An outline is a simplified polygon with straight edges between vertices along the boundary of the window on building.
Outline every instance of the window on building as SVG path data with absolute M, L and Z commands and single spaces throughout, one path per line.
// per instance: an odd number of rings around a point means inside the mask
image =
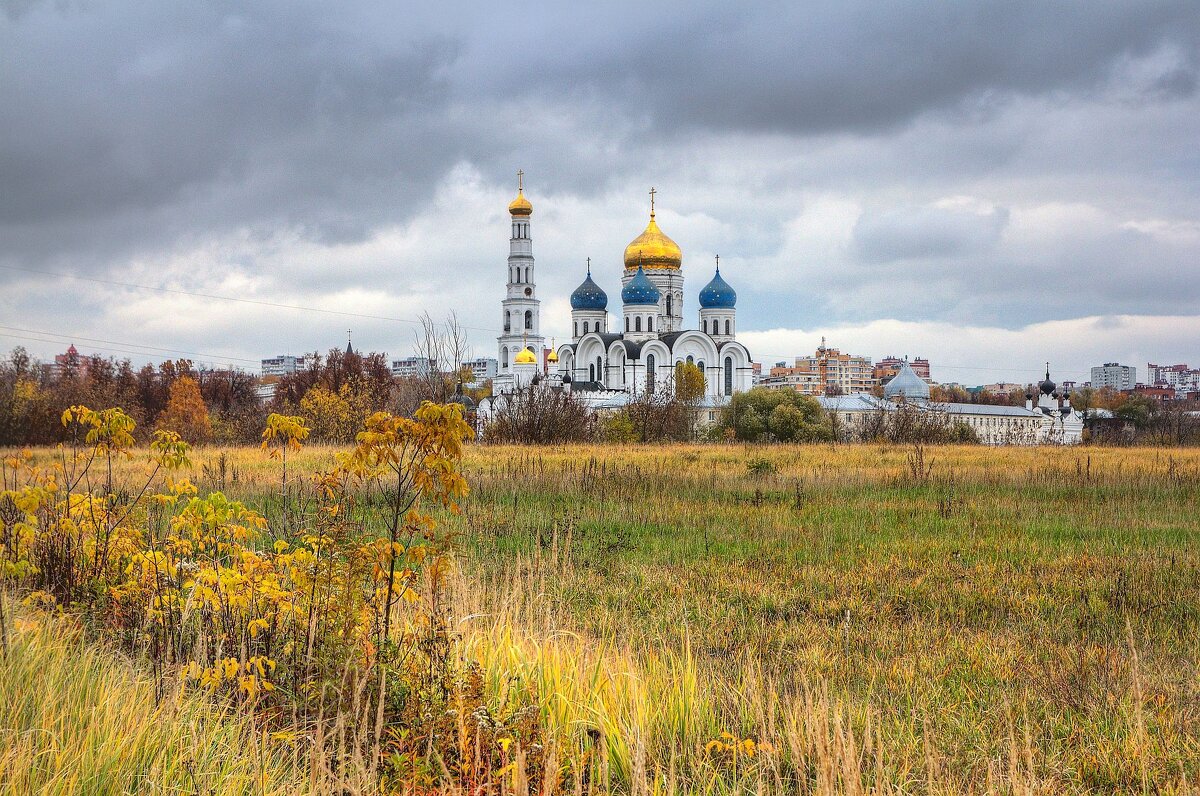
M 725 335 L 727 336 L 731 335 L 731 323 L 730 319 L 725 319 Z
M 637 316 L 635 320 L 635 331 L 640 332 L 642 331 L 642 320 L 641 316 Z
M 524 328 L 527 330 L 533 330 L 533 314 L 531 310 L 527 310 L 524 317 L 525 321 Z
M 666 313 L 668 317 L 672 316 L 673 314 L 672 310 L 673 304 L 672 300 L 673 298 L 670 294 L 666 298 Z
M 646 391 L 650 393 L 655 393 L 656 365 L 656 357 L 652 354 L 647 354 L 646 367 L 647 371 L 646 378 Z
M 583 326 L 583 334 L 588 334 L 589 330 L 589 325 L 587 321 L 584 321 Z
M 707 319 L 706 318 L 703 322 L 703 329 L 704 333 L 708 334 L 709 332 L 709 324 Z
M 579 324 L 577 320 L 575 323 L 574 321 L 574 336 L 578 337 L 579 335 Z
M 505 311 L 504 330 L 506 332 L 511 332 L 511 315 L 510 311 Z
M 507 369 L 509 365 L 509 349 L 506 347 L 501 349 L 502 363 L 502 367 Z
M 724 391 L 726 396 L 731 396 L 733 391 L 733 361 L 731 357 L 726 357 L 724 365 Z
M 606 381 L 606 374 L 602 358 L 598 355 L 596 362 L 596 366 L 597 380 L 603 385 Z
M 596 378 L 595 364 L 589 364 L 589 381 L 595 382 Z
M 653 317 L 647 317 L 647 331 L 654 332 L 653 323 Z

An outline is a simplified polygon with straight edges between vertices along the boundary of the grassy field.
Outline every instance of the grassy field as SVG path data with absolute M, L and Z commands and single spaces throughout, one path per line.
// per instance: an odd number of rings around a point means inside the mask
M 1191 792 L 1200 775 L 1200 452 L 1147 449 L 1047 449 L 691 446 L 622 448 L 472 448 L 465 464 L 472 491 L 461 516 L 443 518 L 458 535 L 460 571 L 454 582 L 454 608 L 466 653 L 481 663 L 495 701 L 517 682 L 531 694 L 562 756 L 579 756 L 600 745 L 606 782 L 621 791 L 870 792 Z M 256 451 L 196 451 L 194 481 L 280 514 L 279 466 Z M 312 446 L 288 463 L 293 474 L 311 473 L 334 453 Z M 127 463 L 117 476 L 132 483 L 139 464 Z

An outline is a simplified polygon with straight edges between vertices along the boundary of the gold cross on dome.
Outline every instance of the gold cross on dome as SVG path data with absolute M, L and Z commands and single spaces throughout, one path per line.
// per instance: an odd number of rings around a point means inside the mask
M 719 254 L 717 254 L 716 256 L 715 254 L 716 266 L 717 270 L 719 270 Z
M 523 192 L 523 170 L 518 170 L 517 174 L 519 183 L 519 192 Z
M 653 217 L 655 210 L 655 196 L 657 192 L 653 185 L 649 191 L 651 206 L 651 214 Z

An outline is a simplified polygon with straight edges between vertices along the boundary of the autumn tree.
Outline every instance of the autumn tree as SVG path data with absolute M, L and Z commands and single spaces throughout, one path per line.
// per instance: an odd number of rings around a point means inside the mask
M 170 385 L 166 408 L 159 417 L 157 424 L 158 428 L 177 432 L 183 439 L 193 444 L 209 441 L 212 433 L 208 410 L 203 400 L 198 383 L 190 376 L 182 376 L 175 379 Z
M 361 426 L 369 412 L 364 396 L 352 392 L 348 385 L 344 385 L 337 393 L 321 386 L 315 386 L 308 391 L 300 401 L 300 413 L 309 422 L 313 438 L 322 441 L 347 443 L 354 440 L 355 433 Z
M 321 387 L 340 396 L 345 386 L 351 395 L 360 396 L 371 412 L 392 408 L 395 397 L 395 384 L 384 354 L 373 352 L 365 355 L 354 352 L 348 352 L 334 348 L 324 358 L 314 352 L 308 356 L 306 367 L 296 372 L 285 375 L 277 382 L 273 407 L 277 411 L 296 410 L 305 394 L 314 387 Z

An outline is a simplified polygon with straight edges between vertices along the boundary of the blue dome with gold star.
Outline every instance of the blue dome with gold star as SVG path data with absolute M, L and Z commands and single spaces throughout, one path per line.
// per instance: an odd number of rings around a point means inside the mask
M 736 292 L 722 277 L 718 267 L 713 278 L 701 291 L 699 295 L 699 304 L 702 309 L 734 309 L 736 304 Z
M 584 282 L 580 284 L 570 296 L 570 302 L 573 309 L 578 310 L 607 310 L 607 294 L 593 280 L 589 269 Z
M 661 295 L 658 289 L 645 274 L 640 264 L 634 277 L 623 289 L 621 293 L 623 304 L 630 305 L 648 305 L 657 304 Z

